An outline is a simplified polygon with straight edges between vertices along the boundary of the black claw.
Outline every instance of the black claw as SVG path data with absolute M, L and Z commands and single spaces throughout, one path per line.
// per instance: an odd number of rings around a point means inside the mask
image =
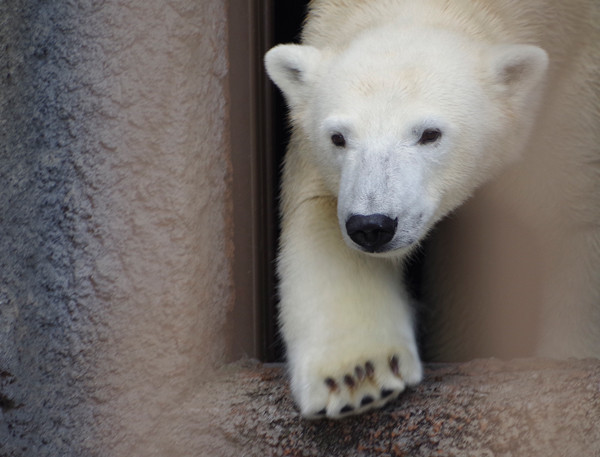
M 368 395 L 364 397 L 363 397 L 360 404 L 361 406 L 365 406 L 374 402 L 374 398 L 372 396 Z
M 345 413 L 350 412 L 354 410 L 354 407 L 350 405 L 345 405 L 340 411 L 340 413 Z
M 326 408 L 323 408 L 323 409 L 317 412 L 316 415 L 320 416 L 325 415 L 326 415 Z
M 330 391 L 334 391 L 337 390 L 338 386 L 336 382 L 333 378 L 329 377 L 325 379 L 325 383 L 330 390 Z
M 371 361 L 367 361 L 369 362 L 366 362 L 365 367 L 367 377 L 372 378 L 373 378 L 375 370 L 373 363 Z
M 394 393 L 394 391 L 389 389 L 383 388 L 381 390 L 381 397 L 384 398 L 388 397 Z
M 344 382 L 349 388 L 353 388 L 355 385 L 356 384 L 355 381 L 351 375 L 347 374 L 348 375 L 344 376 Z
M 389 364 L 390 364 L 391 371 L 392 371 L 394 375 L 399 376 L 400 376 L 399 369 L 399 361 L 397 356 L 395 354 L 390 360 Z
M 355 369 L 355 374 L 359 382 L 363 381 L 363 380 L 365 376 L 365 372 L 362 367 L 358 366 L 356 366 Z

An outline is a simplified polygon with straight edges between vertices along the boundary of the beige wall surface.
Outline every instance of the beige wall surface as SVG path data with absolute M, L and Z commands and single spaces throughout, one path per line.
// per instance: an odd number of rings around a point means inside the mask
M 3 184 L 0 213 L 0 455 L 15 456 L 156 456 L 202 455 L 202 382 L 224 361 L 228 343 L 225 330 L 234 299 L 232 280 L 232 238 L 227 87 L 227 3 L 222 0 L 109 0 L 102 2 L 77 0 L 70 2 L 7 2 L 0 4 L 2 75 L 0 85 L 0 174 Z

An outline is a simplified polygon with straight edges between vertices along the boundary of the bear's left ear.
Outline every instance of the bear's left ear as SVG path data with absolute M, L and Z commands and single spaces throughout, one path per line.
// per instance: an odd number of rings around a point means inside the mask
M 289 105 L 292 107 L 298 106 L 302 101 L 306 99 L 306 90 L 316 71 L 317 66 L 321 59 L 321 52 L 313 46 L 288 44 L 290 45 L 278 45 L 267 52 L 265 56 L 265 65 L 268 75 L 284 94 Z
M 543 80 L 548 66 L 548 55 L 544 50 L 536 46 L 528 45 L 498 45 L 493 47 L 491 57 L 491 75 L 495 84 L 499 85 L 506 90 L 509 97 L 513 98 L 517 102 L 525 102 L 534 89 L 538 87 Z

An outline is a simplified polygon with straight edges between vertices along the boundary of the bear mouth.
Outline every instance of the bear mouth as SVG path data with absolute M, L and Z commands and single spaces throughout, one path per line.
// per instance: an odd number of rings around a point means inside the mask
M 374 248 L 366 248 L 362 246 L 357 245 L 353 246 L 362 252 L 369 254 L 391 254 L 388 256 L 392 257 L 405 254 L 417 246 L 420 238 L 412 237 L 411 238 L 395 240 L 384 245 L 380 247 Z

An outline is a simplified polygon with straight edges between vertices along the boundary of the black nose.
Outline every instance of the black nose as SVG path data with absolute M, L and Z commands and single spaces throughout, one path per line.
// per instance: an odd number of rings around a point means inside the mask
M 386 215 L 378 214 L 373 214 L 369 215 L 352 215 L 346 222 L 346 230 L 350 238 L 357 244 L 369 252 L 377 252 L 394 237 L 397 225 L 397 219 L 392 219 Z

